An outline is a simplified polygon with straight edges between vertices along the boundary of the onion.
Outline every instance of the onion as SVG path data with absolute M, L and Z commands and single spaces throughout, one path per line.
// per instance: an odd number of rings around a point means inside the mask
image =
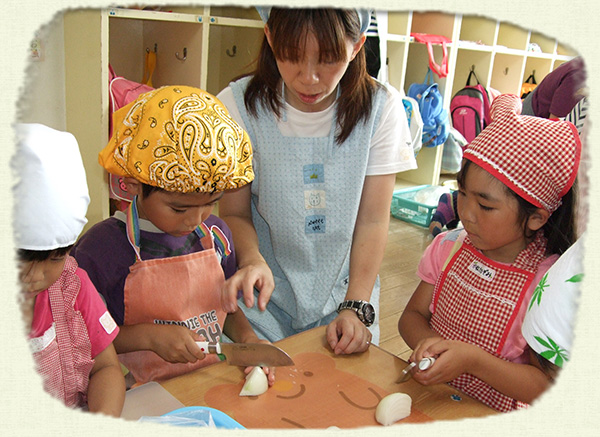
M 241 390 L 238 396 L 257 396 L 262 394 L 266 392 L 268 388 L 268 382 L 267 377 L 263 370 L 260 366 L 255 366 L 252 370 L 246 377 L 246 381 Z
M 396 392 L 388 395 L 381 400 L 376 408 L 375 417 L 380 424 L 387 426 L 407 417 L 411 414 L 411 409 L 412 399 L 408 394 Z

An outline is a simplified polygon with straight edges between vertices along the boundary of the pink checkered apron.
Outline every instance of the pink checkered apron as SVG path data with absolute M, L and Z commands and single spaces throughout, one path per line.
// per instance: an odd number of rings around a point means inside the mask
M 139 253 L 139 239 L 134 231 L 138 226 L 138 221 L 131 218 L 138 214 L 133 201 L 127 211 L 128 216 L 127 225 L 130 242 L 136 251 L 137 261 L 130 268 L 130 272 L 126 279 L 124 290 L 124 300 L 125 308 L 124 325 L 132 325 L 140 323 L 169 324 L 180 325 L 199 333 L 209 341 L 216 341 L 220 338 L 226 315 L 221 306 L 220 291 L 225 280 L 224 273 L 214 247 L 214 243 L 211 231 L 203 223 L 196 231 L 205 250 L 185 255 L 156 259 L 142 260 Z M 177 376 L 218 361 L 217 355 L 210 355 L 194 363 L 171 363 L 164 360 L 153 351 L 142 350 L 119 354 L 119 360 L 131 372 L 137 383 L 167 379 Z
M 77 266 L 75 259 L 69 256 L 65 263 L 65 267 L 58 281 L 48 289 L 49 298 L 56 335 L 53 341 L 42 350 L 33 353 L 37 368 L 42 377 L 45 390 L 53 396 L 62 400 L 68 407 L 78 407 L 86 405 L 89 377 L 95 361 L 91 358 L 91 345 L 86 324 L 80 312 L 74 310 L 75 301 L 81 286 L 80 279 L 75 273 Z
M 435 285 L 433 299 L 433 311 L 430 322 L 431 328 L 446 339 L 457 340 L 476 345 L 497 357 L 503 358 L 501 354 L 506 338 L 523 302 L 524 297 L 533 280 L 539 264 L 545 257 L 546 240 L 539 231 L 534 241 L 519 254 L 512 265 L 500 264 L 484 256 L 475 248 L 467 237 L 453 256 Z M 525 403 L 513 399 L 497 391 L 487 384 L 470 374 L 465 373 L 453 380 L 449 384 L 495 409 L 504 412 L 527 407 Z

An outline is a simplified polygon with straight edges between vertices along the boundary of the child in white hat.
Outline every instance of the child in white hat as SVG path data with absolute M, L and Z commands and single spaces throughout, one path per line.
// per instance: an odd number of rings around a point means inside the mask
M 20 300 L 30 344 L 37 370 L 41 374 L 45 390 L 53 396 L 60 399 L 69 407 L 77 407 L 120 417 L 125 395 L 125 381 L 112 343 L 119 330 L 85 271 L 79 268 L 74 258 L 68 254 L 87 221 L 85 216 L 89 202 L 85 173 L 77 142 L 73 135 L 38 124 L 18 124 L 16 128 L 17 148 L 12 164 L 18 179 L 13 191 L 15 196 L 14 227 L 22 290 Z
M 447 383 L 499 411 L 504 412 L 526 407 L 547 385 L 547 376 L 530 363 L 526 340 L 521 333 L 521 326 L 530 300 L 544 273 L 575 241 L 575 184 L 581 152 L 581 142 L 575 127 L 569 122 L 520 115 L 521 101 L 516 95 L 501 95 L 495 99 L 492 108 L 492 123 L 468 145 L 464 153 L 463 166 L 459 175 L 458 211 L 464 228 L 439 234 L 424 253 L 418 269 L 421 281 L 399 321 L 400 333 L 413 351 L 411 361 L 419 361 L 425 357 L 437 357 L 435 364 L 425 371 L 414 373 L 414 378 L 423 384 Z

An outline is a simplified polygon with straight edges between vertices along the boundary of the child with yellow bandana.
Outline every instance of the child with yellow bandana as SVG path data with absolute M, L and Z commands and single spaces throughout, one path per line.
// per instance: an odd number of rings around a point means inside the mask
M 219 341 L 225 335 L 235 342 L 259 342 L 242 311 L 227 315 L 221 306 L 221 288 L 225 279 L 236 274 L 236 262 L 230 230 L 221 219 L 211 214 L 214 206 L 226 190 L 236 189 L 253 181 L 252 150 L 247 134 L 230 116 L 219 100 L 200 89 L 184 86 L 167 86 L 143 94 L 114 114 L 112 136 L 108 145 L 99 155 L 99 162 L 108 172 L 122 177 L 128 190 L 136 196 L 128 208 L 93 226 L 74 247 L 73 255 L 105 299 L 108 308 L 121 330 L 114 343 L 121 361 L 138 383 L 174 377 L 214 362 L 217 356 L 205 356 L 195 342 L 200 340 Z M 267 370 L 272 385 L 275 375 Z

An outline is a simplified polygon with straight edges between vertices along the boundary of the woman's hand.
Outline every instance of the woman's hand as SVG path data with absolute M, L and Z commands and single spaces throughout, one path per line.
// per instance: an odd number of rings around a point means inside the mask
M 255 304 L 254 291 L 255 287 L 259 292 L 257 306 L 259 310 L 264 311 L 274 289 L 274 281 L 272 272 L 260 252 L 258 237 L 252 220 L 251 203 L 251 183 L 240 188 L 226 191 L 219 203 L 219 215 L 228 225 L 232 233 L 234 242 L 235 252 L 239 270 L 225 282 L 221 298 L 223 310 L 229 313 L 237 311 L 237 299 L 243 296 L 245 305 L 250 308 Z
M 326 332 L 326 339 L 335 354 L 349 354 L 366 351 L 370 345 L 372 335 L 365 325 L 361 322 L 353 311 L 349 310 L 343 310 L 338 315 L 327 327 Z
M 228 313 L 234 313 L 239 308 L 237 303 L 240 292 L 243 297 L 245 305 L 249 308 L 253 306 L 255 302 L 254 291 L 255 287 L 259 292 L 257 306 L 262 311 L 264 311 L 274 289 L 274 281 L 272 273 L 265 261 L 258 261 L 257 262 L 245 265 L 238 270 L 235 274 L 225 281 L 221 296 L 222 309 Z

